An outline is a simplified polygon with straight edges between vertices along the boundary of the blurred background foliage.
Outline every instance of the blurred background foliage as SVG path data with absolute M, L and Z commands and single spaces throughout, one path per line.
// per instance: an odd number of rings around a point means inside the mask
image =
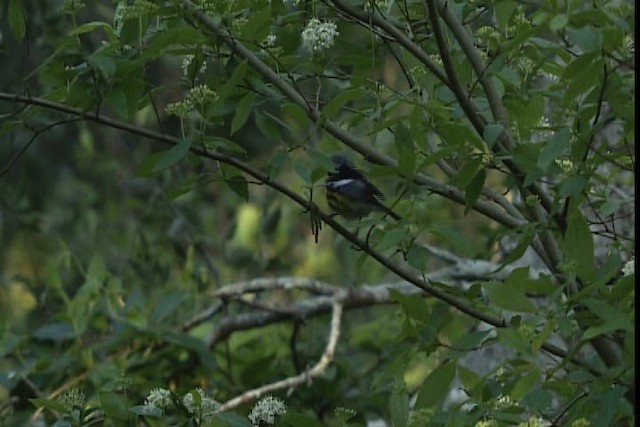
M 184 334 L 181 325 L 217 302 L 210 293 L 222 286 L 259 277 L 294 276 L 320 279 L 340 287 L 396 280 L 393 274 L 325 226 L 316 241 L 311 229 L 309 213 L 266 186 L 240 178 L 233 168 L 191 154 L 165 167 L 167 148 L 116 128 L 70 119 L 44 109 L 25 110 L 19 125 L 8 117 L 15 107 L 3 102 L 0 193 L 0 323 L 2 331 L 0 399 L 17 409 L 0 414 L 8 425 L 26 425 L 33 414 L 30 396 L 50 396 L 77 385 L 114 420 L 128 421 L 127 404 L 141 404 L 150 389 L 159 386 L 186 391 L 198 385 L 211 390 L 216 399 L 225 400 L 248 389 L 289 376 L 313 364 L 325 348 L 328 315 L 236 333 L 210 350 L 206 344 L 217 323 L 208 321 Z M 153 16 L 124 22 L 118 49 L 102 42 L 110 36 L 105 28 L 69 33 L 86 22 L 113 22 L 117 4 L 106 2 L 68 2 L 22 1 L 29 28 L 23 41 L 12 39 L 10 1 L 4 1 L 0 24 L 2 69 L 1 92 L 34 94 L 175 136 L 189 135 L 195 143 L 235 155 L 326 209 L 322 185 L 327 156 L 346 150 L 341 143 L 309 122 L 300 108 L 287 101 L 234 55 L 183 21 L 171 5 L 161 10 L 163 30 L 178 42 L 170 43 L 154 33 Z M 297 8 L 283 2 L 217 1 L 211 7 L 241 40 L 256 42 L 274 30 L 280 43 L 279 63 L 295 71 L 298 90 L 326 107 L 342 96 L 335 109 L 363 99 L 345 120 L 351 132 L 371 139 L 371 146 L 394 157 L 403 157 L 391 127 L 407 121 L 418 153 L 431 152 L 430 142 L 448 143 L 452 161 L 472 174 L 485 163 L 472 148 L 484 142 L 461 122 L 463 114 L 452 95 L 429 74 L 416 72 L 418 83 L 430 95 L 430 124 L 399 93 L 412 91 L 392 49 L 363 27 L 338 22 L 341 42 L 330 55 L 312 58 L 300 51 L 299 32 L 317 2 L 302 2 Z M 328 425 L 340 425 L 332 413 L 338 405 L 358 410 L 358 420 L 393 417 L 390 401 L 404 402 L 446 358 L 450 344 L 466 336 L 477 322 L 459 316 L 445 303 L 431 299 L 418 306 L 425 316 L 414 318 L 396 307 L 379 306 L 351 312 L 344 320 L 342 340 L 334 362 L 322 378 L 287 397 L 289 406 L 306 409 Z M 463 257 L 501 261 L 501 239 L 515 235 L 480 214 L 405 181 L 394 168 L 367 164 L 353 157 L 383 191 L 408 222 L 373 233 L 376 246 L 399 264 L 406 261 L 396 249 L 418 243 L 431 243 Z M 500 86 L 519 138 L 533 140 L 551 92 L 505 65 Z M 211 53 L 201 80 L 217 90 L 218 100 L 202 110 L 205 120 L 179 119 L 162 108 L 181 99 L 186 87 L 194 86 L 203 52 Z M 610 106 L 622 123 L 622 134 L 633 136 L 633 112 L 625 109 L 629 77 L 614 75 Z M 525 361 L 510 359 L 513 377 L 488 380 L 478 399 L 487 402 L 513 390 Z M 479 2 L 503 26 L 513 22 L 514 11 L 530 8 L 513 1 Z M 634 31 L 628 3 L 621 2 L 619 19 L 627 25 L 617 33 L 610 24 L 604 31 L 606 42 Z M 435 417 L 443 425 L 473 425 L 482 415 L 461 411 Z M 488 170 L 485 184 L 505 194 L 514 184 L 499 169 Z M 448 177 L 430 161 L 420 172 L 465 187 L 474 175 Z M 541 414 L 551 406 L 551 391 L 528 395 L 528 407 Z M 512 50 L 544 67 L 545 45 Z M 580 75 L 568 89 L 575 97 L 588 89 L 588 76 Z M 121 48 L 143 33 L 146 45 L 136 55 Z M 465 82 L 474 80 L 471 65 L 460 59 L 455 68 Z M 580 386 L 565 381 L 553 392 L 567 397 L 579 393 Z M 574 5 L 573 26 L 596 19 Z M 512 408 L 502 414 L 504 423 L 516 423 L 524 410 Z M 425 272 L 440 265 L 435 258 L 416 256 Z M 513 157 L 526 163 L 540 156 L 524 148 Z M 284 305 L 296 296 L 282 291 L 269 297 Z M 185 55 L 196 55 L 188 68 L 192 82 L 180 70 Z M 578 45 L 588 49 L 589 36 L 570 32 Z M 251 306 L 228 306 L 223 314 L 250 312 Z M 617 169 L 613 176 L 628 187 L 630 176 Z M 614 253 L 629 251 L 630 242 L 616 241 Z M 468 390 L 480 380 L 466 370 Z M 583 413 L 596 412 L 594 400 L 587 400 Z M 378 219 L 362 220 L 361 234 Z M 545 43 L 559 43 L 553 36 L 555 21 Z M 419 65 L 412 57 L 404 58 L 409 69 Z M 435 44 L 424 44 L 431 55 L 438 53 Z M 242 28 L 233 27 L 241 18 L 249 21 Z M 272 28 L 271 17 L 285 9 Z M 557 99 L 566 111 L 572 102 Z M 560 1 L 548 8 L 561 9 Z

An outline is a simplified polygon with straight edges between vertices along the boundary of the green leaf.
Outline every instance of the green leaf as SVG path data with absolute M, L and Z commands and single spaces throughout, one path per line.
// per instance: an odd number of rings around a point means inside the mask
M 146 416 L 156 418 L 161 418 L 163 415 L 163 411 L 159 408 L 154 406 L 148 405 L 137 405 L 129 408 L 129 412 L 130 412 L 136 415 L 142 416 Z
M 506 66 L 498 71 L 497 75 L 500 79 L 500 80 L 505 82 L 511 85 L 515 88 L 520 88 L 521 84 L 521 78 L 519 73 L 516 69 Z
M 604 321 L 601 325 L 591 327 L 586 330 L 581 338 L 584 340 L 589 340 L 597 336 L 609 333 L 617 330 L 630 331 L 634 329 L 630 313 L 622 310 L 604 301 L 590 298 L 582 301 L 589 309 L 593 313 Z
M 570 79 L 579 78 L 585 74 L 587 74 L 590 67 L 598 58 L 598 55 L 594 53 L 590 53 L 579 56 L 569 63 L 564 69 L 562 73 L 562 79 Z
M 77 35 L 87 33 L 93 31 L 98 28 L 102 28 L 107 35 L 110 41 L 116 40 L 116 36 L 112 27 L 112 26 L 105 22 L 97 21 L 93 21 L 95 22 L 90 22 L 82 25 L 73 29 L 69 33 L 69 35 Z
M 147 47 L 141 54 L 141 59 L 146 60 L 153 59 L 159 56 L 166 55 L 168 49 L 171 45 L 190 46 L 196 45 L 206 42 L 205 36 L 198 29 L 188 26 L 176 26 L 178 27 L 168 28 L 154 34 Z M 222 92 L 218 91 L 219 95 Z
M 483 138 L 489 147 L 493 147 L 493 145 L 502 132 L 503 132 L 504 128 L 501 124 L 496 123 L 492 123 L 485 126 L 483 130 Z
M 246 24 L 242 26 L 241 33 L 243 39 L 251 41 L 262 41 L 267 34 L 272 23 L 271 10 L 269 6 L 266 6 L 261 9 L 252 9 L 252 13 L 248 15 L 248 20 Z
M 592 287 L 599 287 L 604 285 L 618 273 L 621 269 L 622 265 L 622 261 L 617 253 L 613 253 L 607 257 L 602 265 L 598 270 L 593 282 Z
M 376 246 L 376 250 L 382 251 L 390 249 L 395 249 L 400 246 L 402 242 L 403 242 L 407 239 L 407 235 L 406 230 L 402 229 L 395 229 L 391 230 L 386 230 L 383 236 L 380 240 Z
M 532 389 L 536 384 L 540 377 L 540 373 L 536 368 L 534 370 L 525 374 L 517 381 L 512 390 L 510 394 L 511 399 L 517 402 L 521 401 Z
M 529 272 L 531 267 L 520 267 L 513 269 L 505 281 L 506 286 L 513 287 L 520 289 L 522 289 L 521 284 L 523 281 L 528 280 Z
M 567 229 L 563 241 L 563 247 L 566 260 L 576 262 L 578 276 L 584 279 L 590 279 L 593 275 L 595 271 L 594 266 L 594 247 L 593 236 L 585 219 L 578 205 L 572 201 L 569 211 Z
M 537 279 L 533 279 L 527 278 L 521 282 L 520 287 L 525 293 L 536 294 L 549 295 L 555 291 L 557 287 L 551 280 L 549 276 L 544 276 Z
M 428 166 L 437 162 L 438 161 L 448 157 L 457 152 L 457 149 L 454 147 L 443 147 L 434 152 L 427 155 L 418 167 L 418 170 L 424 170 Z
M 477 174 L 480 168 L 484 168 L 480 159 L 474 159 L 465 163 L 460 169 L 456 178 L 456 181 L 459 187 L 463 189 L 470 185 L 470 184 Z
M 123 23 L 119 33 L 119 37 L 121 45 L 133 45 L 137 44 L 140 38 L 142 32 L 140 19 L 136 18 L 132 18 L 130 19 L 126 19 Z
M 8 7 L 8 19 L 10 28 L 14 37 L 18 40 L 23 40 L 26 30 L 26 18 L 22 0 L 10 0 Z
M 447 395 L 456 373 L 456 361 L 448 361 L 434 370 L 425 380 L 419 391 L 415 405 L 415 409 L 418 409 L 432 407 L 437 405 L 443 401 Z
M 359 87 L 349 89 L 338 94 L 331 99 L 321 111 L 321 120 L 327 120 L 331 119 L 338 113 L 339 113 L 346 104 L 352 101 L 361 100 L 367 95 L 367 91 Z
M 128 409 L 125 401 L 122 397 L 117 394 L 113 392 L 100 392 L 100 404 L 101 408 L 104 412 L 107 418 L 115 420 L 127 420 Z
M 602 48 L 603 38 L 602 30 L 599 28 L 595 28 L 588 26 L 576 29 L 570 28 L 566 31 L 570 40 L 584 52 L 600 52 Z
M 248 184 L 246 180 L 243 176 L 234 176 L 229 178 L 225 181 L 229 188 L 243 200 L 246 201 L 248 200 Z
M 416 162 L 415 144 L 408 128 L 403 124 L 401 123 L 396 126 L 395 135 L 395 146 L 398 153 L 398 166 L 401 172 L 405 177 L 409 178 L 413 176 L 415 170 Z
M 323 427 L 323 424 L 319 423 L 315 418 L 307 414 L 302 413 L 298 412 L 289 412 L 278 422 L 286 426 L 295 427 L 303 426 L 316 427 Z
M 405 295 L 394 289 L 390 289 L 389 292 L 391 297 L 398 302 L 399 302 L 403 311 L 407 317 L 415 320 L 424 324 L 429 323 L 430 315 L 429 307 L 423 296 L 419 295 Z
M 280 142 L 281 138 L 280 130 L 278 125 L 272 117 L 263 111 L 258 110 L 254 110 L 255 123 L 257 127 L 260 131 L 262 135 L 270 139 L 275 142 Z
M 28 400 L 34 405 L 39 408 L 45 408 L 63 414 L 70 412 L 65 405 L 56 400 L 43 398 L 32 398 Z
M 221 162 L 220 167 L 220 174 L 222 179 L 229 188 L 243 200 L 248 200 L 248 185 L 244 177 L 237 169 L 230 165 Z
M 231 128 L 231 135 L 244 126 L 250 115 L 252 111 L 256 97 L 257 96 L 254 92 L 250 92 L 242 98 L 238 104 L 232 119 Z
M 465 214 L 469 212 L 479 197 L 483 189 L 486 178 L 486 171 L 483 166 L 476 174 L 473 178 L 469 184 L 465 189 Z
M 97 70 L 99 70 L 103 76 L 107 79 L 111 77 L 115 74 L 116 70 L 116 65 L 114 61 L 111 57 L 96 54 L 92 54 L 87 57 L 87 63 Z
M 403 388 L 395 387 L 392 392 L 389 403 L 389 409 L 391 421 L 394 427 L 407 427 L 409 420 L 409 397 L 407 391 Z
M 518 351 L 523 353 L 527 353 L 531 352 L 531 348 L 530 344 L 518 331 L 513 328 L 498 328 L 497 331 L 497 335 L 500 342 L 506 346 L 514 349 Z
M 564 28 L 565 28 L 568 23 L 568 18 L 566 14 L 558 14 L 553 17 L 549 22 L 549 26 L 551 30 L 551 31 L 555 32 Z
M 553 333 L 555 329 L 556 323 L 554 320 L 548 320 L 545 325 L 542 331 L 536 335 L 531 344 L 531 348 L 534 354 L 538 352 L 542 346 Z
M 594 401 L 593 404 L 598 405 L 599 409 L 596 416 L 593 417 L 593 426 L 610 426 L 615 425 L 614 418 L 617 415 L 621 413 L 620 407 L 621 403 L 625 401 L 624 395 L 628 389 L 627 387 L 613 386 L 612 384 L 612 388 L 604 393 L 597 396 L 593 396 Z
M 306 127 L 310 121 L 304 109 L 297 104 L 292 102 L 286 102 L 282 107 L 283 115 L 286 121 L 289 122 L 292 120 L 287 120 L 287 116 L 294 120 L 299 128 L 300 129 L 306 129 Z
M 221 100 L 230 97 L 236 90 L 237 85 L 245 78 L 247 71 L 248 67 L 246 59 L 237 65 L 233 73 L 220 88 L 216 89 Z
M 407 254 L 406 259 L 408 263 L 411 267 L 415 268 L 421 271 L 425 270 L 427 266 L 426 265 L 429 255 L 429 251 L 423 247 L 419 246 L 412 246 L 409 250 Z
M 174 313 L 179 309 L 182 302 L 185 296 L 183 292 L 177 290 L 173 290 L 167 294 L 163 295 L 159 301 L 155 305 L 153 309 L 152 321 L 156 323 L 160 323 L 169 316 Z
M 458 368 L 458 376 L 466 391 L 473 395 L 474 391 L 478 385 L 484 383 L 484 378 L 476 373 L 476 372 L 461 365 Z
M 602 78 L 604 60 L 599 57 L 594 58 L 592 55 L 587 55 L 591 62 L 584 67 L 580 72 L 565 79 L 568 80 L 568 86 L 563 98 L 564 105 L 570 105 L 575 102 L 577 97 L 590 91 L 595 87 L 601 84 Z
M 476 251 L 477 250 L 475 242 L 469 240 L 466 236 L 461 233 L 461 227 L 457 226 L 450 226 L 446 224 L 436 223 L 432 229 L 432 233 L 441 239 L 447 246 L 452 247 L 457 254 L 470 257 L 477 256 Z
M 298 162 L 294 162 L 293 166 L 294 170 L 297 174 L 303 180 L 305 184 L 312 184 L 311 177 L 311 171 L 306 163 Z
M 270 165 L 269 173 L 269 177 L 273 179 L 277 178 L 282 170 L 285 164 L 287 164 L 290 160 L 289 152 L 284 150 L 283 150 L 276 153 L 272 158 Z
M 249 421 L 247 417 L 243 417 L 237 414 L 230 412 L 231 413 L 226 413 L 216 413 L 215 416 L 216 418 L 221 420 L 225 423 L 224 426 L 229 427 L 252 427 L 252 425 Z
M 494 7 L 495 16 L 499 26 L 501 29 L 505 29 L 508 26 L 511 16 L 518 6 L 517 2 L 510 0 L 504 0 L 496 3 Z
M 538 160 L 538 165 L 545 170 L 569 148 L 570 140 L 570 128 L 563 128 L 553 134 L 545 146 L 541 151 Z
M 245 148 L 240 145 L 236 141 L 219 136 L 205 136 L 205 145 L 208 149 L 220 151 L 237 154 L 246 155 L 247 152 Z
M 465 354 L 476 350 L 479 345 L 484 341 L 487 336 L 492 330 L 488 329 L 487 330 L 477 331 L 467 334 L 463 335 L 455 340 L 451 345 L 451 351 Z
M 35 330 L 32 335 L 35 338 L 43 340 L 50 340 L 56 342 L 60 342 L 73 339 L 75 336 L 74 330 L 71 324 L 64 322 L 58 322 L 56 323 L 50 323 L 43 326 Z
M 169 149 L 161 153 L 155 162 L 155 164 L 152 169 L 152 172 L 157 174 L 173 166 L 185 158 L 189 152 L 192 143 L 191 139 L 187 138 L 179 141 L 179 142 Z
M 526 296 L 524 292 L 514 286 L 510 286 L 506 283 L 491 281 L 483 284 L 484 289 L 492 303 L 498 307 L 515 312 L 535 312 L 535 307 Z
M 533 226 L 525 229 L 520 235 L 518 239 L 518 246 L 506 256 L 500 265 L 499 271 L 503 269 L 506 266 L 520 259 L 531 245 L 535 236 L 536 232 Z
M 586 186 L 587 180 L 584 176 L 580 175 L 572 175 L 563 180 L 559 186 L 558 191 L 559 196 L 563 198 L 572 198 L 578 196 L 582 193 Z
M 128 118 L 129 109 L 127 96 L 122 90 L 114 89 L 108 91 L 105 95 L 105 101 L 108 106 L 116 113 L 119 118 L 124 120 Z
M 211 356 L 210 350 L 203 340 L 194 337 L 179 331 L 164 330 L 159 331 L 156 325 L 150 332 L 156 333 L 161 336 L 162 339 L 171 344 L 191 350 L 198 354 L 200 365 L 205 369 L 212 372 L 216 371 L 216 358 Z

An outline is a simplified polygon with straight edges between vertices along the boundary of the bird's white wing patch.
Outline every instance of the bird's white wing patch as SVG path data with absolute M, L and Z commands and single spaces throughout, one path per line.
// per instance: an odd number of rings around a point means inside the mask
M 327 182 L 327 186 L 331 188 L 336 189 L 349 185 L 354 183 L 354 179 L 349 178 L 347 179 L 341 179 L 333 181 Z

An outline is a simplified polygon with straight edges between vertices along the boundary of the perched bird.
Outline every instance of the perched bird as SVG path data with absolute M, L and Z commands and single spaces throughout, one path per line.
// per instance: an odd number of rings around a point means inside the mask
M 327 201 L 329 205 L 335 213 L 349 219 L 362 217 L 373 211 L 379 211 L 384 212 L 396 220 L 400 220 L 401 217 L 381 203 L 384 197 L 381 191 L 366 179 L 364 175 L 357 169 L 352 164 L 346 157 L 339 155 L 335 155 L 331 157 L 335 167 L 335 171 L 329 172 L 325 184 Z

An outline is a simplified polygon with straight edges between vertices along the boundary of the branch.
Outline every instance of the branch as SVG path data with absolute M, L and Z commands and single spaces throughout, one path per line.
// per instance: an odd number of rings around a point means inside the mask
M 331 292 L 332 296 L 322 295 L 296 301 L 287 305 L 286 311 L 269 307 L 266 312 L 239 314 L 222 318 L 216 322 L 215 330 L 207 340 L 208 347 L 214 347 L 235 332 L 257 328 L 291 319 L 305 319 L 327 313 L 332 307 L 337 295 L 340 295 L 341 303 L 345 309 L 359 308 L 375 305 L 397 303 L 391 296 L 390 290 L 394 290 L 406 295 L 418 295 L 429 296 L 429 294 L 421 291 L 407 281 L 389 284 L 344 289 L 325 284 L 321 285 L 324 289 Z M 486 280 L 491 278 L 501 280 L 507 275 L 504 271 L 496 272 L 497 265 L 489 262 L 464 259 L 456 259 L 440 250 L 440 255 L 450 261 L 455 261 L 456 265 L 430 274 L 428 278 L 432 280 L 440 280 L 446 284 L 454 285 L 456 281 L 462 280 L 466 283 L 469 276 Z M 296 289 L 296 283 L 300 283 L 302 289 L 307 286 L 305 279 L 283 278 L 262 278 L 223 287 L 216 293 L 242 300 L 241 290 L 251 289 L 247 292 L 259 292 L 280 289 Z M 595 375 L 602 375 L 599 371 L 577 358 L 575 350 L 568 351 L 548 342 L 541 345 L 543 350 L 573 364 L 583 367 Z M 191 320 L 184 325 L 197 326 L 196 322 Z M 540 272 L 530 271 L 530 276 L 534 278 Z M 199 314 L 196 319 L 203 318 Z
M 472 39 L 464 27 L 453 14 L 448 6 L 439 2 L 438 9 L 444 21 L 452 31 L 464 53 L 472 66 L 486 94 L 494 119 L 502 125 L 506 131 L 510 129 L 510 125 L 507 112 L 504 106 L 492 79 L 487 74 L 487 68 L 480 53 L 475 46 Z M 509 139 L 507 148 L 513 148 L 513 142 Z
M 190 151 L 199 156 L 225 163 L 251 176 L 258 182 L 268 186 L 285 195 L 320 219 L 349 241 L 388 269 L 426 293 L 439 299 L 471 317 L 499 328 L 506 327 L 504 320 L 485 313 L 439 287 L 430 283 L 425 279 L 418 278 L 409 267 L 393 264 L 386 256 L 370 247 L 367 243 L 338 223 L 332 216 L 320 211 L 315 204 L 307 200 L 287 187 L 273 180 L 267 175 L 247 164 L 235 158 L 221 153 L 209 151 L 202 147 L 196 146 L 191 146 Z M 44 99 L 5 93 L 0 92 L 0 100 L 7 100 L 16 103 L 35 105 L 62 112 L 87 120 L 102 124 L 154 140 L 169 145 L 177 145 L 180 139 L 138 127 L 106 117 L 94 112 L 88 112 Z M 559 357 L 567 357 L 566 352 L 550 344 L 544 344 L 542 348 Z M 444 187 L 450 187 L 449 191 L 461 194 L 456 188 L 438 183 Z M 517 221 L 503 212 L 498 215 L 507 216 L 511 221 Z M 579 360 L 572 358 L 572 363 L 583 364 Z M 492 204 L 490 209 L 497 211 L 496 207 Z
M 278 89 L 288 98 L 302 108 L 310 119 L 318 125 L 324 127 L 328 132 L 348 146 L 361 154 L 368 160 L 374 163 L 397 167 L 397 163 L 394 159 L 379 152 L 372 148 L 371 144 L 363 142 L 335 123 L 321 116 L 321 112 L 310 103 L 266 64 L 259 59 L 255 54 L 240 42 L 232 37 L 228 30 L 221 26 L 208 16 L 202 12 L 190 0 L 181 0 L 183 4 L 201 24 L 223 40 L 236 53 L 242 57 L 268 81 Z M 479 199 L 472 208 L 508 228 L 516 228 L 526 225 L 527 221 L 515 218 L 502 210 L 498 205 Z M 446 184 L 422 174 L 417 174 L 413 179 L 414 183 L 426 187 L 433 192 L 464 205 L 464 193 L 456 187 Z M 430 58 L 417 47 L 425 60 Z M 400 32 L 396 29 L 396 33 Z
M 322 375 L 330 363 L 333 359 L 340 333 L 340 327 L 343 308 L 343 292 L 337 292 L 332 299 L 332 317 L 329 336 L 325 350 L 319 360 L 314 366 L 298 375 L 281 380 L 246 392 L 236 397 L 229 400 L 220 406 L 220 411 L 223 412 L 233 409 L 247 402 L 255 400 L 268 393 L 283 389 L 287 389 L 291 390 Z
M 243 58 L 286 96 L 304 110 L 309 118 L 319 126 L 324 127 L 328 132 L 348 146 L 361 154 L 371 162 L 397 167 L 397 161 L 373 149 L 371 145 L 363 142 L 341 127 L 321 116 L 321 112 L 310 103 L 250 50 L 232 36 L 228 30 L 221 26 L 200 10 L 190 0 L 182 0 L 182 4 L 188 9 L 199 22 L 223 40 L 232 50 Z M 472 208 L 482 214 L 511 229 L 527 225 L 528 221 L 519 217 L 515 217 L 507 211 L 502 210 L 498 204 L 477 199 Z M 411 179 L 418 185 L 425 186 L 433 192 L 441 195 L 460 204 L 465 205 L 464 193 L 456 187 L 448 185 L 422 174 L 417 174 Z M 439 77 L 444 77 L 443 81 L 450 86 L 445 77 L 438 74 L 435 70 L 439 70 L 435 64 L 421 48 L 413 43 L 397 29 L 376 14 L 372 18 L 375 23 L 395 36 L 401 37 L 403 47 L 412 46 L 410 50 L 416 55 L 420 55 L 419 59 L 429 67 L 434 66 L 433 72 Z M 556 265 L 552 264 L 542 245 L 536 240 L 532 246 L 551 270 L 555 271 Z M 465 95 L 459 101 L 471 119 L 476 116 L 475 110 L 467 100 Z M 356 15 L 360 13 L 338 1 L 333 1 L 339 8 Z M 484 121 L 477 121 L 479 135 L 483 135 Z M 459 91 L 464 95 L 464 89 L 458 84 Z M 549 197 L 543 194 L 540 199 L 545 200 Z M 515 176 L 522 176 L 520 172 Z M 539 219 L 542 223 L 546 221 Z
M 370 247 L 368 243 L 357 236 L 335 220 L 333 216 L 323 212 L 313 203 L 304 198 L 286 186 L 273 180 L 267 175 L 247 164 L 233 157 L 217 152 L 212 152 L 202 147 L 192 145 L 189 150 L 196 155 L 221 162 L 229 165 L 253 177 L 257 182 L 268 186 L 283 194 L 331 227 L 356 247 L 362 250 L 389 270 L 431 295 L 454 307 L 463 313 L 497 327 L 506 326 L 503 320 L 487 314 L 468 303 L 448 293 L 444 290 L 416 276 L 409 267 L 394 264 L 386 256 Z M 39 106 L 66 113 L 87 120 L 102 124 L 170 145 L 176 145 L 181 141 L 177 138 L 138 127 L 103 116 L 93 112 L 88 112 L 44 99 L 12 94 L 0 93 L 0 100 L 4 99 L 17 103 L 23 103 Z M 442 187 L 448 187 L 451 192 L 460 192 L 455 188 L 441 183 Z M 496 207 L 492 205 L 490 209 L 498 211 Z
M 438 15 L 438 8 L 435 0 L 426 0 L 427 6 L 438 48 L 447 75 L 451 84 L 449 85 L 465 114 L 480 136 L 484 136 L 484 129 L 487 122 L 470 100 L 469 96 L 458 79 L 453 62 Z M 549 194 L 536 183 L 524 187 L 524 173 L 518 164 L 505 157 L 504 163 L 518 181 L 524 198 L 529 192 L 538 196 L 542 205 L 549 213 L 553 207 L 553 201 Z M 546 253 L 538 252 L 551 271 L 556 272 L 560 261 L 557 251 L 558 244 L 550 232 L 544 232 L 541 241 Z M 507 132 L 508 126 L 504 128 L 494 146 L 503 152 L 509 152 L 513 147 L 513 143 Z M 478 76 L 482 84 L 488 86 L 490 90 L 494 90 L 492 84 L 487 83 L 488 79 L 485 75 L 485 68 L 480 59 L 475 57 L 477 53 L 473 47 L 474 53 L 470 59 L 477 67 Z M 492 101 L 500 103 L 491 107 L 495 109 L 495 114 L 502 114 L 502 119 L 506 121 L 506 114 L 501 106 L 497 92 L 491 94 L 497 98 Z M 537 209 L 532 209 L 533 219 L 542 224 L 546 223 L 546 216 Z M 455 26 L 460 34 L 464 33 L 464 28 L 460 26 Z M 468 48 L 471 41 L 463 38 L 464 45 Z M 457 22 L 451 14 L 449 17 L 452 22 Z M 445 7 L 445 12 L 449 10 Z

